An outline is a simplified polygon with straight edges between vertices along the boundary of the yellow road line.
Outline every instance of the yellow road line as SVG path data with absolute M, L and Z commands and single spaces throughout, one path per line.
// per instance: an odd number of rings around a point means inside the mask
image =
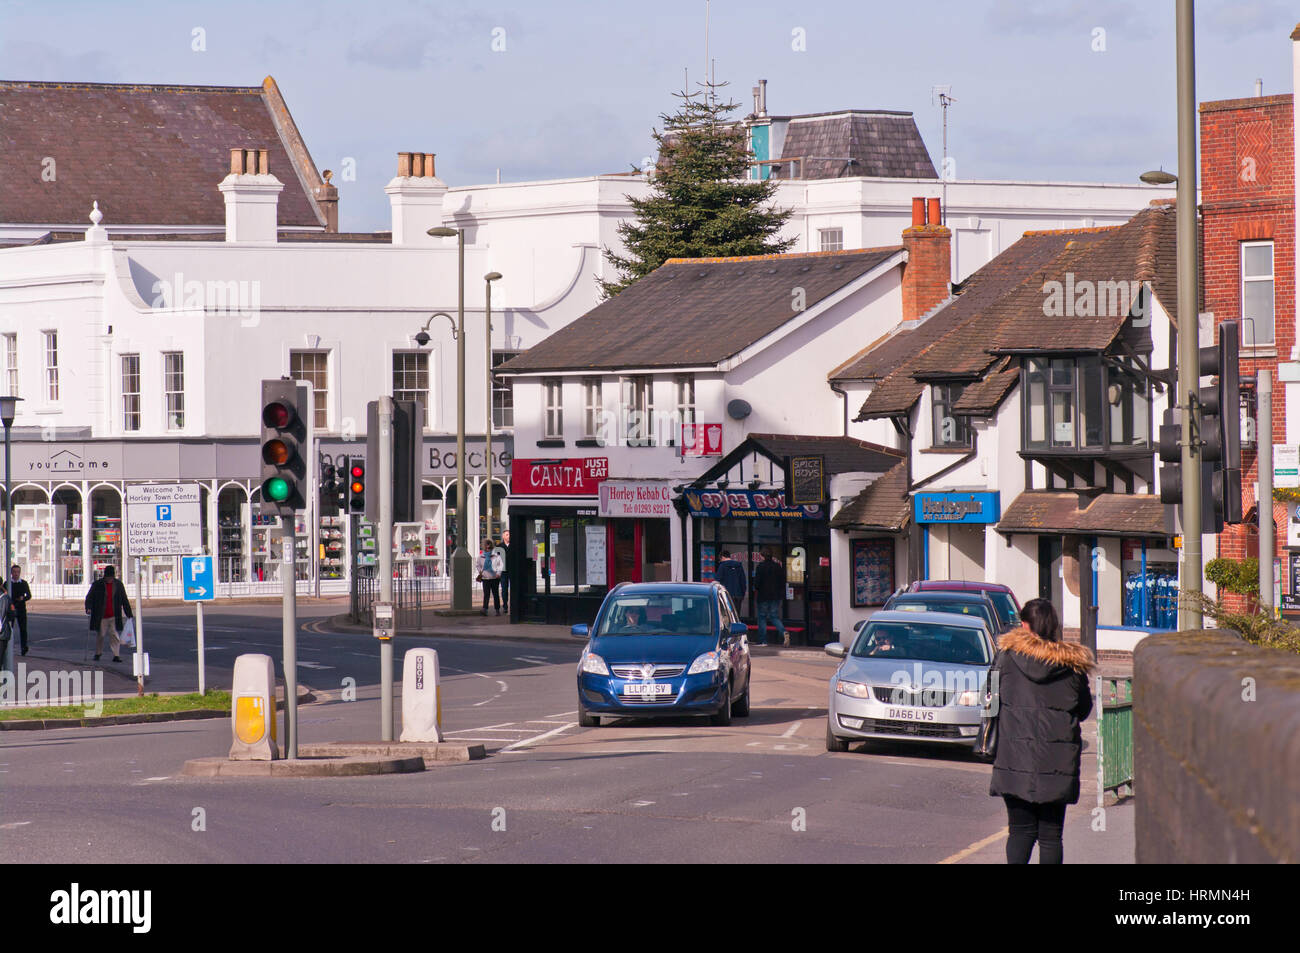
M 967 857 L 1008 836 L 1008 828 L 1003 828 L 1002 830 L 973 844 L 953 855 L 937 862 L 941 864 L 951 864 L 958 863 Z

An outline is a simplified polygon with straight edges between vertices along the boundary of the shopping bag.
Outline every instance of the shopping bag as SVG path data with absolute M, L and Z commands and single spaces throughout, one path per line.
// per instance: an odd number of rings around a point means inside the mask
M 126 620 L 119 638 L 120 644 L 124 647 L 134 647 L 136 642 L 135 635 L 135 628 L 134 619 L 129 617 Z

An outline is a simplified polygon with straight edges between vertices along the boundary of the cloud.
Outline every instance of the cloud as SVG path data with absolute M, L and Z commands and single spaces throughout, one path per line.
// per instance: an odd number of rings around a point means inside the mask
M 1115 0 L 1013 0 L 998 0 L 988 12 L 987 23 L 992 29 L 1007 34 L 1022 34 L 1034 36 L 1048 36 L 1072 33 L 1089 34 L 1095 27 L 1102 27 L 1111 35 L 1120 34 L 1133 39 L 1149 39 L 1155 36 L 1150 24 L 1139 17 L 1135 5 Z M 1170 29 L 1173 25 L 1173 13 L 1169 11 Z
M 1279 39 L 1289 35 L 1295 19 L 1283 4 L 1274 0 L 1239 0 L 1235 2 L 1223 4 L 1211 10 L 1205 20 L 1210 33 L 1229 41 L 1261 33 L 1275 33 Z
M 11 40 L 0 46 L 0 63 L 4 64 L 6 78 L 13 80 L 70 82 L 112 82 L 121 80 L 121 74 L 109 52 L 102 50 L 93 50 L 77 53 L 70 53 L 57 47 L 35 41 Z

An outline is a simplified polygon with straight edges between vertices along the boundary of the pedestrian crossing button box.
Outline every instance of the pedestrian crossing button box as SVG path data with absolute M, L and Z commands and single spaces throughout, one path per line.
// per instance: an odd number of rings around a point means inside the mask
M 241 654 L 235 661 L 232 689 L 232 744 L 229 755 L 230 760 L 276 760 L 280 758 L 276 737 L 275 671 L 273 658 L 264 654 Z

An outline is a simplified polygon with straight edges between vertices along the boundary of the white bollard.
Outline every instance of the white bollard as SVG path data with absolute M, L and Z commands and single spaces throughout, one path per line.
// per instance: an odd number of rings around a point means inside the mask
M 402 730 L 399 740 L 403 742 L 443 742 L 441 730 L 441 702 L 439 665 L 437 651 L 427 648 L 412 648 L 405 653 L 403 663 Z
M 276 739 L 275 674 L 273 658 L 264 654 L 242 654 L 235 659 L 232 692 L 232 744 L 229 755 L 230 760 L 279 760 L 280 756 Z

